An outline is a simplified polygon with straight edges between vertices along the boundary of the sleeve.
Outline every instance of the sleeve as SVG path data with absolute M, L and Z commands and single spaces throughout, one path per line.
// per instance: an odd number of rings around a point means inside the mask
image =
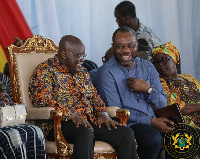
M 150 76 L 151 80 L 150 78 L 150 84 L 152 88 L 153 86 L 153 90 L 149 96 L 149 100 L 153 103 L 154 103 L 155 109 L 163 108 L 163 107 L 167 106 L 167 97 L 165 93 L 162 85 L 159 78 L 159 75 L 154 66 L 152 64 L 151 70 L 152 68 L 151 72 L 152 71 Z
M 29 92 L 30 98 L 34 107 L 52 107 L 56 109 L 56 110 L 60 110 L 63 114 L 63 119 L 65 120 L 69 120 L 70 114 L 71 111 L 73 113 L 78 111 L 79 110 L 72 109 L 68 109 L 66 106 L 59 103 L 54 99 L 52 92 L 54 91 L 53 88 L 55 87 L 54 74 L 49 69 L 37 68 L 34 72 L 30 80 L 29 87 Z
M 88 82 L 88 86 L 89 85 L 91 90 L 89 90 L 91 93 L 90 97 L 91 96 L 90 102 L 92 106 L 93 104 L 94 111 L 94 115 L 97 116 L 99 115 L 99 113 L 107 111 L 104 109 L 106 109 L 105 104 L 102 100 L 100 96 L 97 92 L 97 90 L 94 86 L 91 80 L 90 75 L 87 70 L 86 72 L 85 70 L 85 77 Z
M 168 105 L 175 104 L 173 103 L 178 103 L 181 110 L 185 105 L 185 102 L 181 100 L 178 94 L 169 90 L 169 88 L 166 82 L 163 78 L 160 78 L 161 83 L 167 96 L 168 101 Z
M 200 85 L 198 81 L 197 82 L 197 78 L 196 80 L 192 75 L 187 75 L 191 78 L 191 82 L 195 83 L 199 90 L 200 90 Z
M 95 114 L 93 115 L 98 116 L 99 114 L 99 113 L 107 111 L 105 109 L 105 104 L 102 100 L 100 96 L 100 95 L 97 94 L 97 91 L 95 87 L 94 90 L 95 88 L 95 93 L 94 91 L 91 101 L 93 103 L 94 107 L 95 112 L 94 110 Z
M 155 47 L 159 45 L 160 45 L 161 42 L 158 36 L 154 33 L 152 33 L 152 39 L 153 47 Z
M 152 53 L 153 48 L 156 46 L 160 45 L 161 41 L 160 39 L 152 29 L 148 27 L 145 28 L 147 35 L 143 35 L 147 38 L 145 38 L 148 42 L 149 48 L 152 50 L 150 50 Z
M 101 69 L 102 70 L 99 70 L 95 78 L 94 82 L 94 86 L 95 86 L 97 90 L 99 95 L 100 95 L 106 106 L 117 106 L 121 108 L 123 108 L 122 107 L 119 94 L 117 93 L 118 91 L 116 86 L 114 77 L 111 74 L 108 70 L 105 70 L 105 71 Z

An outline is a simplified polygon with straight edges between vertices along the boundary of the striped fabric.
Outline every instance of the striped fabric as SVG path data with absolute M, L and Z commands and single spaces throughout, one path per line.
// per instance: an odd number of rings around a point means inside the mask
M 12 93 L 11 82 L 9 77 L 2 73 L 0 73 L 0 81 L 3 85 L 4 92 L 6 92 L 9 96 L 10 99 L 8 99 L 12 101 L 13 97 L 12 99 Z
M 33 125 L 16 125 L 18 126 L 13 126 L 1 128 L 0 131 L 0 159 L 44 159 L 46 158 L 45 151 L 45 142 L 43 134 L 41 130 L 37 127 Z

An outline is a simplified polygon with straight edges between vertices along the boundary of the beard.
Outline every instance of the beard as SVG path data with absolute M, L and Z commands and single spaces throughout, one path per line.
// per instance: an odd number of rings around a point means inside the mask
M 116 60 L 120 65 L 124 67 L 129 67 L 133 65 L 131 64 L 133 64 L 135 60 L 135 56 L 132 55 L 132 54 L 131 52 L 132 57 L 133 58 L 129 61 L 123 61 L 123 60 L 119 58 L 119 55 L 117 55 L 117 54 L 114 50 L 114 55 Z M 123 55 L 127 55 L 131 53 L 123 53 L 121 54 L 120 55 L 120 56 Z

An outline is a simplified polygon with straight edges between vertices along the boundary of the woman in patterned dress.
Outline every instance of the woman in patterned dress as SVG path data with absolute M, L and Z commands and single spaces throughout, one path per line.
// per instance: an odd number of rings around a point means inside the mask
M 180 54 L 179 52 L 172 42 L 171 41 L 161 45 L 160 45 L 154 48 L 152 55 L 153 59 L 153 63 L 155 67 L 160 75 L 160 80 L 163 86 L 165 92 L 168 98 L 168 105 L 170 105 L 174 103 L 178 103 L 185 120 L 186 124 L 188 124 L 192 126 L 200 129 L 200 85 L 198 81 L 192 76 L 189 74 L 179 74 L 177 73 L 176 64 L 179 64 L 180 58 Z

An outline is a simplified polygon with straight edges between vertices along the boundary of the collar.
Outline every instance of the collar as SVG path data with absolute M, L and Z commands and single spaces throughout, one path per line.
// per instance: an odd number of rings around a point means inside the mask
M 53 57 L 52 61 L 53 65 L 59 70 L 59 72 L 65 73 L 69 73 L 69 72 L 66 66 L 64 66 L 62 62 L 61 62 L 57 56 L 57 54 Z

